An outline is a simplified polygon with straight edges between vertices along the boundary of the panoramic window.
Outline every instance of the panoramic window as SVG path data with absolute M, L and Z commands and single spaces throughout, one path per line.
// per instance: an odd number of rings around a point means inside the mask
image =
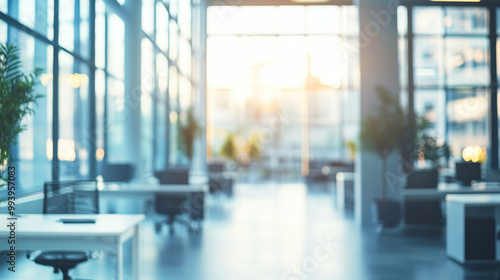
M 413 54 L 414 66 L 413 73 L 415 89 L 414 93 L 415 111 L 424 116 L 430 121 L 436 135 L 442 142 L 446 141 L 450 146 L 452 154 L 456 160 L 460 160 L 462 150 L 468 146 L 474 146 L 489 147 L 488 128 L 488 122 L 490 74 L 488 9 L 484 8 L 458 7 L 414 7 L 413 12 L 413 35 L 414 45 Z
M 220 161 L 224 155 L 220 150 L 228 137 L 234 136 L 237 145 L 247 145 L 258 140 L 262 156 L 254 159 L 248 150 L 237 154 L 237 160 L 244 165 L 249 163 L 250 159 L 259 166 L 258 171 L 264 177 L 266 172 L 276 170 L 286 176 L 297 177 L 304 173 L 304 166 L 314 161 L 329 162 L 352 162 L 346 143 L 357 138 L 359 83 L 359 53 L 355 46 L 358 39 L 357 28 L 357 9 L 352 6 L 291 6 L 241 7 L 216 6 L 208 8 L 207 38 L 207 106 L 208 110 L 207 153 L 208 161 Z

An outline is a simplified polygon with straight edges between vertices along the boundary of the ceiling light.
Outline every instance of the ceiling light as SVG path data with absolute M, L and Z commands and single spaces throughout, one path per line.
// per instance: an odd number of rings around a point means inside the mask
M 433 2 L 481 2 L 481 0 L 430 0 Z
M 309 4 L 314 3 L 323 3 L 330 2 L 330 0 L 291 0 L 292 2 L 299 3 Z

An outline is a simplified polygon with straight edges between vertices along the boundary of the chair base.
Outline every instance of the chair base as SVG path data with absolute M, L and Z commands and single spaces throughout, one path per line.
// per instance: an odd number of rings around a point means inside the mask
M 190 233 L 198 233 L 202 231 L 202 220 L 192 220 L 184 216 L 178 218 L 177 221 L 182 223 L 186 225 Z M 175 218 L 168 218 L 165 220 L 159 221 L 155 223 L 155 232 L 158 233 L 161 231 L 163 224 L 166 224 L 169 228 L 169 233 L 172 234 L 175 232 L 174 224 L 175 220 Z
M 46 266 L 50 266 L 54 268 L 54 273 L 62 272 L 63 280 L 73 280 L 69 275 L 69 270 L 75 268 L 79 264 L 88 260 L 88 257 L 85 252 L 73 251 L 49 251 L 47 252 L 43 252 L 38 256 L 34 260 L 35 263 Z

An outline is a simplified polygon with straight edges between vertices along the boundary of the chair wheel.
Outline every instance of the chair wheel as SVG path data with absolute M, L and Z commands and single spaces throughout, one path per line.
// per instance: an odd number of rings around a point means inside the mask
M 160 223 L 156 223 L 155 225 L 155 229 L 156 233 L 160 232 L 162 225 Z

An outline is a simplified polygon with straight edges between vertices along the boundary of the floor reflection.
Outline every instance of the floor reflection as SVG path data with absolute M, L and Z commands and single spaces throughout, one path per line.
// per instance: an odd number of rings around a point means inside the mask
M 238 280 L 255 279 L 348 279 L 398 279 L 500 279 L 500 270 L 498 266 L 464 267 L 448 259 L 445 254 L 444 231 L 391 231 L 379 236 L 372 227 L 362 230 L 356 226 L 352 219 L 352 213 L 341 213 L 336 210 L 334 196 L 327 188 L 309 190 L 302 184 L 240 184 L 235 186 L 234 198 L 230 199 L 210 197 L 207 203 L 207 216 L 202 232 L 191 235 L 183 224 L 175 224 L 175 234 L 169 234 L 166 229 L 159 233 L 154 232 L 154 223 L 159 217 L 150 212 L 143 226 L 142 245 L 142 280 L 177 279 L 218 279 Z M 7 271 L 3 261 L 0 265 L 0 279 L 60 279 L 60 275 L 53 275 L 51 269 L 31 263 L 21 255 L 18 262 L 18 271 L 14 274 Z M 74 277 L 88 279 L 113 279 L 113 258 L 106 255 L 102 259 L 82 264 L 71 273 Z M 128 266 L 125 270 L 126 279 L 131 279 Z M 124 261 L 128 263 L 131 257 L 127 254 Z

